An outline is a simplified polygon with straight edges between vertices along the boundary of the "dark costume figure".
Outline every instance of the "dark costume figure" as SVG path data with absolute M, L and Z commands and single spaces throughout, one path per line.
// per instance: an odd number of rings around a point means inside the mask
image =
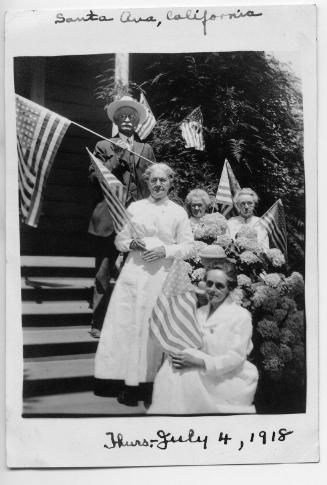
M 150 145 L 134 141 L 134 134 L 138 124 L 143 122 L 146 116 L 146 111 L 142 105 L 128 96 L 124 97 L 108 105 L 107 112 L 110 120 L 118 126 L 118 135 L 112 139 L 114 143 L 104 140 L 97 143 L 93 154 L 126 186 L 126 205 L 134 201 L 147 197 L 149 193 L 147 185 L 142 177 L 145 170 L 150 164 L 139 156 L 155 161 L 154 153 Z M 118 256 L 118 252 L 114 244 L 115 233 L 112 219 L 106 202 L 103 197 L 94 169 L 91 164 L 89 171 L 89 180 L 98 185 L 98 202 L 91 216 L 88 231 L 91 236 L 96 262 L 95 272 L 96 271 L 93 301 L 93 313 L 91 334 L 94 338 L 99 338 L 110 297 L 110 280 L 115 271 L 115 263 Z M 132 150 L 135 154 L 128 151 Z

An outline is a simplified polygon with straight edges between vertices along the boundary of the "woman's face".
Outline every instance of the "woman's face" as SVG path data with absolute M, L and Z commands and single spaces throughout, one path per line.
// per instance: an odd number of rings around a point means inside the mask
M 239 199 L 238 197 L 237 205 L 241 216 L 246 219 L 251 217 L 253 214 L 255 206 L 252 195 L 240 195 Z
M 148 185 L 150 192 L 151 196 L 156 200 L 162 199 L 166 197 L 171 184 L 169 179 L 164 170 L 160 168 L 154 168 L 151 173 L 150 177 L 148 181 Z
M 223 302 L 229 293 L 228 280 L 225 272 L 218 269 L 208 270 L 205 281 L 206 287 L 206 291 L 210 305 L 218 305 Z
M 191 199 L 190 206 L 192 216 L 196 218 L 200 218 L 204 216 L 205 215 L 206 207 L 200 197 L 194 197 Z

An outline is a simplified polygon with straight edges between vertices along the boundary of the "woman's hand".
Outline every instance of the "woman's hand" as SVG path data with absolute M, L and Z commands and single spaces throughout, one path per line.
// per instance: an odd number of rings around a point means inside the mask
M 150 262 L 160 259 L 165 258 L 166 256 L 166 251 L 163 245 L 159 247 L 157 247 L 150 250 L 145 251 L 142 256 L 145 261 Z
M 187 350 L 185 350 L 177 354 L 170 355 L 171 361 L 174 368 L 180 369 L 193 367 L 204 368 L 205 366 L 204 360 L 200 358 L 195 356 L 190 352 Z
M 133 239 L 130 244 L 130 249 L 133 250 L 145 250 L 146 248 L 144 241 L 141 239 Z

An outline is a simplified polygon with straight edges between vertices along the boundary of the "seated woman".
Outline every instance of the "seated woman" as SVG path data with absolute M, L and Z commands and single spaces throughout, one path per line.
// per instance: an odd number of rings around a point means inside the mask
M 264 248 L 269 249 L 269 239 L 268 234 L 264 227 L 259 222 L 259 217 L 253 215 L 256 206 L 258 202 L 258 196 L 251 188 L 242 188 L 234 195 L 234 204 L 239 214 L 237 217 L 231 217 L 228 221 L 228 225 L 231 239 L 235 240 L 239 236 L 245 235 L 250 238 L 252 233 L 257 240 Z
M 152 385 L 156 373 L 162 359 L 162 351 L 149 339 L 149 318 L 156 300 L 175 257 L 186 258 L 193 249 L 193 237 L 186 210 L 169 200 L 168 192 L 172 184 L 174 172 L 168 165 L 158 163 L 149 167 L 144 173 L 150 192 L 150 197 L 131 204 L 127 210 L 132 224 L 138 236 L 134 238 L 128 225 L 116 236 L 115 243 L 118 250 L 129 253 L 125 264 L 120 274 L 111 297 L 95 358 L 95 393 L 104 396 L 118 397 L 119 402 L 126 405 L 137 406 L 139 399 L 149 403 L 151 399 Z
M 175 355 L 167 356 L 155 379 L 152 404 L 147 413 L 152 414 L 197 414 L 220 413 L 255 413 L 253 402 L 258 380 L 258 372 L 255 366 L 246 359 L 253 347 L 251 339 L 252 333 L 251 316 L 249 312 L 232 301 L 229 293 L 237 286 L 237 274 L 234 265 L 228 261 L 207 270 L 205 281 L 209 303 L 197 310 L 198 322 L 203 333 L 203 345 L 201 349 L 187 349 Z

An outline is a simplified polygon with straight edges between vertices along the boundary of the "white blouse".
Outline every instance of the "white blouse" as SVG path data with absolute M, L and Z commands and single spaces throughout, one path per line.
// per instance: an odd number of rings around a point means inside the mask
M 258 243 L 261 243 L 267 250 L 269 247 L 269 238 L 267 232 L 262 225 L 258 222 L 260 218 L 256 216 L 252 216 L 250 219 L 246 219 L 239 215 L 235 217 L 230 218 L 227 222 L 229 228 L 230 234 L 231 239 L 235 240 L 235 237 L 240 230 L 245 227 L 251 228 L 256 230 Z
M 186 211 L 180 206 L 166 198 L 164 200 L 156 201 L 151 197 L 134 202 L 128 207 L 127 212 L 139 238 L 143 239 L 148 249 L 158 246 L 164 246 L 166 253 L 166 258 L 176 257 L 186 259 L 192 254 L 194 240 L 189 220 Z M 116 236 L 115 243 L 118 250 L 124 252 L 130 251 L 130 244 L 133 238 L 129 227 L 125 226 L 123 230 Z

